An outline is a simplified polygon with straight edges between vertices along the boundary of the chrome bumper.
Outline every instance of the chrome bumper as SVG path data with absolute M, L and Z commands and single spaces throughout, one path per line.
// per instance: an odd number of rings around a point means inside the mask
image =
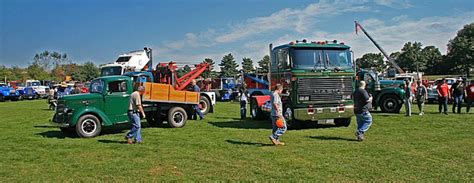
M 304 108 L 294 109 L 294 117 L 296 120 L 305 121 L 316 121 L 324 119 L 349 118 L 353 116 L 354 116 L 354 106 L 352 105 L 347 105 L 349 106 L 344 106 L 344 111 L 339 111 L 338 108 L 340 107 L 327 107 L 313 108 L 315 112 L 311 113 L 308 112 L 308 108 Z

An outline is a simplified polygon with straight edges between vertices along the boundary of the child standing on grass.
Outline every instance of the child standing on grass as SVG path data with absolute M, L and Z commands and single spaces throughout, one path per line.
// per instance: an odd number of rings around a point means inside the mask
M 277 84 L 274 91 L 271 96 L 271 107 L 272 105 L 271 111 L 272 129 L 272 133 L 269 137 L 269 138 L 275 146 L 276 145 L 285 145 L 285 143 L 279 141 L 279 137 L 280 137 L 286 132 L 287 128 L 286 122 L 283 116 L 282 117 L 283 111 L 282 113 L 283 106 L 282 108 L 281 94 L 283 90 L 283 86 L 281 84 Z M 279 118 L 284 121 L 283 122 L 283 127 L 279 128 L 277 127 L 276 122 Z

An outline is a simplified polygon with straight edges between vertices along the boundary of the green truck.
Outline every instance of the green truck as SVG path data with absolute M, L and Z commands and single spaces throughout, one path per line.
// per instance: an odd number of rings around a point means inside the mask
M 52 123 L 57 126 L 65 133 L 75 132 L 80 137 L 94 137 L 100 134 L 103 126 L 111 126 L 119 124 L 128 123 L 128 118 L 127 114 L 129 103 L 129 96 L 133 91 L 133 87 L 137 85 L 137 82 L 142 82 L 146 87 L 143 102 L 144 109 L 147 116 L 147 121 L 152 124 L 156 124 L 162 121 L 166 121 L 170 127 L 179 128 L 185 125 L 189 114 L 193 111 L 192 106 L 199 104 L 199 93 L 195 92 L 181 91 L 174 91 L 170 85 L 164 84 L 157 84 L 151 83 L 148 75 L 144 74 L 135 76 L 110 76 L 100 77 L 91 81 L 89 93 L 85 94 L 70 95 L 59 98 L 57 104 L 53 118 Z M 156 100 L 152 99 L 155 93 L 161 93 L 160 97 L 165 99 Z M 152 86 L 159 89 L 161 91 L 153 90 Z M 191 95 L 193 97 L 191 103 L 189 100 Z M 179 94 L 182 99 L 175 97 Z M 161 88 L 169 88 L 166 91 Z
M 305 40 L 288 43 L 274 48 L 270 45 L 270 57 L 269 86 L 272 90 L 277 83 L 281 84 L 285 87 L 282 95 L 283 109 L 283 113 L 289 127 L 296 127 L 308 123 L 329 124 L 339 126 L 348 126 L 354 113 L 354 103 L 352 97 L 355 85 L 355 66 L 353 63 L 352 54 L 349 46 L 336 41 L 308 42 Z M 270 95 L 255 95 L 251 97 L 251 114 L 253 118 L 260 119 L 268 119 L 268 104 L 270 99 Z

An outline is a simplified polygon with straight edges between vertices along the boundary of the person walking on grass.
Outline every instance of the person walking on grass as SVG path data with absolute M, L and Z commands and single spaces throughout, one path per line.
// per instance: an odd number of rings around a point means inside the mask
M 427 91 L 426 87 L 423 84 L 422 85 L 420 80 L 418 80 L 417 83 L 416 93 L 416 97 L 418 108 L 420 112 L 419 113 L 420 116 L 424 114 L 424 105 L 425 101 L 427 98 Z
M 405 93 L 404 96 L 404 100 L 406 112 L 406 116 L 411 116 L 411 104 L 412 90 L 410 85 L 411 83 L 407 80 L 405 80 L 404 85 L 404 89 Z
M 450 98 L 449 86 L 448 85 L 445 78 L 443 78 L 441 83 L 438 83 L 437 90 L 438 96 L 439 112 L 441 115 L 442 109 L 442 108 L 444 109 L 443 111 L 445 115 L 448 115 L 447 110 L 448 99 Z
M 372 107 L 371 105 L 372 101 L 372 98 L 365 89 L 366 85 L 366 81 L 361 81 L 358 83 L 359 87 L 355 91 L 353 95 L 354 99 L 354 112 L 356 116 L 357 125 L 357 129 L 356 130 L 355 135 L 358 141 L 362 141 L 366 139 L 364 135 L 368 130 L 370 127 L 372 123 L 372 117 L 369 111 Z
M 283 114 L 283 110 L 281 98 L 281 94 L 283 90 L 283 86 L 280 84 L 276 84 L 275 89 L 271 96 L 271 111 L 272 129 L 272 133 L 269 137 L 269 138 L 275 146 L 276 145 L 285 145 L 285 143 L 281 142 L 280 142 L 279 138 L 286 132 L 287 128 L 286 122 L 282 114 Z M 283 127 L 279 128 L 275 122 L 279 119 L 283 120 Z
M 133 139 L 137 143 L 142 143 L 141 133 L 141 129 L 140 114 L 141 112 L 142 118 L 146 118 L 142 105 L 141 97 L 143 94 L 145 89 L 143 86 L 139 86 L 136 91 L 135 91 L 131 94 L 129 99 L 128 116 L 130 122 L 131 122 L 132 126 L 130 132 L 126 134 L 125 139 L 126 139 L 128 144 L 133 144 Z
M 247 109 L 246 109 L 248 101 L 248 94 L 245 85 L 241 85 L 243 86 L 240 89 L 240 94 L 239 98 L 240 104 L 240 108 L 241 120 L 245 120 L 246 118 L 246 113 Z
M 469 83 L 471 84 L 467 84 L 467 86 L 465 90 L 466 94 L 466 98 L 465 100 L 467 104 L 466 109 L 466 113 L 469 113 L 473 102 L 474 102 L 474 82 Z
M 192 119 L 197 120 L 197 116 L 199 116 L 200 120 L 203 120 L 204 118 L 204 116 L 199 107 L 199 105 L 193 105 L 194 113 Z M 199 94 L 200 90 L 200 89 L 198 85 L 197 86 L 197 81 L 193 79 L 192 82 L 192 86 L 191 91 L 198 92 Z
M 456 113 L 456 107 L 457 109 L 457 113 L 460 113 L 461 111 L 462 106 L 463 96 L 467 95 L 465 89 L 464 85 L 462 81 L 462 78 L 459 78 L 452 86 L 450 90 L 451 94 L 451 95 L 453 98 L 453 103 L 452 112 L 455 113 Z

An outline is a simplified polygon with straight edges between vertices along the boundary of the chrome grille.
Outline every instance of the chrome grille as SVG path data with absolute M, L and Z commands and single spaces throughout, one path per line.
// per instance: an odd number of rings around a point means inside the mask
M 315 102 L 326 101 L 331 101 L 342 100 L 344 95 L 352 95 L 352 83 L 353 77 L 337 77 L 335 78 L 298 78 L 298 96 L 310 96 L 309 101 Z

